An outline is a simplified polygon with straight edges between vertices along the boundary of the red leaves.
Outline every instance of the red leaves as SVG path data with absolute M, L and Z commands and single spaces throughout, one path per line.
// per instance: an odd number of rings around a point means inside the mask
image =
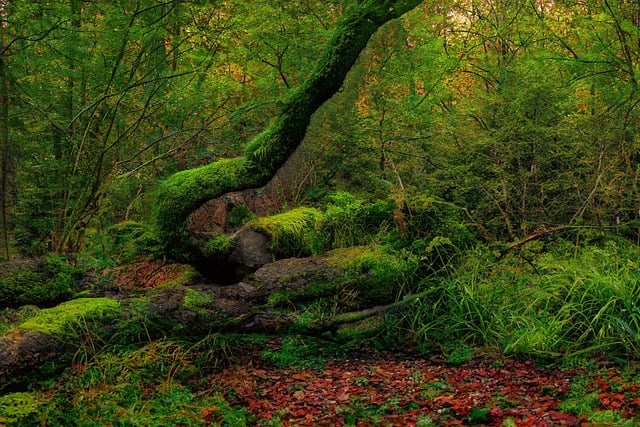
M 164 283 L 175 280 L 182 276 L 189 267 L 181 264 L 168 264 L 162 261 L 140 261 L 131 265 L 121 267 L 111 270 L 103 270 L 102 274 L 106 276 L 109 275 L 113 277 L 114 282 L 114 286 L 120 289 L 149 289 L 154 288 Z
M 303 371 L 231 366 L 211 380 L 230 400 L 247 408 L 259 419 L 266 419 L 278 413 L 283 424 L 304 426 L 321 425 L 344 426 L 346 414 L 356 418 L 355 425 L 415 425 L 420 419 L 429 416 L 436 424 L 446 426 L 469 425 L 475 413 L 487 414 L 483 425 L 500 426 L 505 419 L 510 418 L 519 426 L 579 426 L 584 420 L 558 409 L 559 398 L 568 392 L 571 378 L 576 375 L 576 371 L 548 370 L 540 368 L 529 362 L 507 361 L 500 366 L 492 366 L 491 361 L 473 361 L 464 366 L 452 368 L 432 363 L 426 360 L 396 360 L 392 356 L 384 360 L 359 360 L 337 361 L 329 363 L 324 371 Z M 593 388 L 599 392 L 602 409 L 618 410 L 630 407 L 632 411 L 640 408 L 640 397 L 625 400 L 625 393 L 611 391 L 611 382 L 617 380 L 612 377 L 593 382 Z
M 612 410 L 619 410 L 623 407 L 625 399 L 625 395 L 618 393 L 600 393 L 599 396 L 601 404 L 605 409 Z

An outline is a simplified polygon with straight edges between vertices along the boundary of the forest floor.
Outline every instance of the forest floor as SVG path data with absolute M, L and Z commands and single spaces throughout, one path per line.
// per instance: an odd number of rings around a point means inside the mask
M 247 357 L 244 363 L 232 365 L 207 378 L 204 394 L 220 392 L 231 405 L 250 412 L 257 425 L 312 426 L 443 426 L 466 425 L 506 426 L 557 426 L 636 425 L 640 418 L 640 368 L 636 365 L 619 365 L 601 361 L 563 368 L 552 365 L 545 366 L 530 360 L 516 360 L 493 355 L 476 357 L 454 364 L 436 358 L 373 352 L 337 359 L 331 359 L 316 367 L 281 368 L 259 357 Z M 215 425 L 222 417 L 216 407 L 202 410 L 206 419 Z

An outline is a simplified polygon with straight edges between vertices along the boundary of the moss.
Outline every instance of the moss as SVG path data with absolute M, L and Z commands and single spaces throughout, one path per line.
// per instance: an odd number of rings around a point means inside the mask
M 408 252 L 387 250 L 381 246 L 353 247 L 331 251 L 329 261 L 345 271 L 345 275 L 342 281 L 343 292 L 351 292 L 358 295 L 358 303 L 364 306 L 389 303 L 409 292 L 417 279 L 420 262 L 419 258 Z
M 328 262 L 332 265 L 336 267 L 344 270 L 353 265 L 356 260 L 362 255 L 371 251 L 371 248 L 366 246 L 353 246 L 351 247 L 335 249 L 327 253 L 328 258 Z
M 203 250 L 204 253 L 207 258 L 223 258 L 228 256 L 232 252 L 236 245 L 235 239 L 227 235 L 218 235 L 208 240 L 205 244 Z
M 227 222 L 231 227 L 235 228 L 239 228 L 244 225 L 248 222 L 256 218 L 256 215 L 245 205 L 237 205 L 232 208 L 228 214 L 227 218 Z
M 278 258 L 297 255 L 313 253 L 309 244 L 311 237 L 319 227 L 323 220 L 323 214 L 315 208 L 301 207 L 283 213 L 265 217 L 258 218 L 249 224 L 254 229 L 268 235 L 271 239 L 271 251 Z
M 285 307 L 290 306 L 299 301 L 308 301 L 319 298 L 332 296 L 335 292 L 336 284 L 324 281 L 315 281 L 299 290 L 276 292 L 269 295 L 268 304 L 273 307 Z
M 154 212 L 154 218 L 168 255 L 180 259 L 194 258 L 196 252 L 190 243 L 185 228 L 188 215 L 206 201 L 230 191 L 236 191 L 264 185 L 286 161 L 304 138 L 307 127 L 314 112 L 340 89 L 346 76 L 373 33 L 388 20 L 396 18 L 420 4 L 420 0 L 387 1 L 383 2 L 370 0 L 353 5 L 344 12 L 309 78 L 299 87 L 289 92 L 282 101 L 279 114 L 267 128 L 247 145 L 244 157 L 228 160 L 220 160 L 202 167 L 178 173 L 170 177 L 160 186 Z
M 50 335 L 57 335 L 65 333 L 68 328 L 78 324 L 84 320 L 94 319 L 109 316 L 116 316 L 120 309 L 120 305 L 117 301 L 107 298 L 82 298 L 63 303 L 53 308 L 41 310 L 38 314 L 19 325 L 19 329 L 35 331 Z
M 213 298 L 210 294 L 193 289 L 188 289 L 184 297 L 183 302 L 183 307 L 192 311 L 203 314 L 206 313 L 206 309 L 213 303 Z

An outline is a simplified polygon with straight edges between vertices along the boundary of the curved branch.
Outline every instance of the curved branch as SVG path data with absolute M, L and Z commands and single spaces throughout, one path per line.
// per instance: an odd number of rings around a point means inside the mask
M 185 228 L 188 215 L 204 203 L 227 192 L 259 187 L 266 184 L 291 155 L 303 139 L 312 116 L 317 109 L 340 89 L 348 72 L 354 64 L 370 38 L 378 28 L 390 20 L 397 18 L 419 5 L 424 0 L 362 0 L 345 11 L 308 79 L 284 98 L 277 116 L 267 128 L 247 145 L 245 157 L 229 160 L 223 160 L 198 168 L 181 172 L 170 177 L 160 185 L 154 210 L 154 220 L 168 256 L 180 259 L 189 259 L 198 254 L 190 244 Z

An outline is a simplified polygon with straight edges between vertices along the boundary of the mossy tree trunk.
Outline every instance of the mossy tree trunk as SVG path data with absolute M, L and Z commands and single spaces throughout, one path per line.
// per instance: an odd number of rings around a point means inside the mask
M 180 172 L 170 177 L 161 184 L 154 209 L 154 219 L 168 256 L 180 259 L 189 259 L 195 255 L 185 230 L 187 217 L 205 202 L 228 192 L 260 187 L 266 184 L 291 155 L 303 139 L 312 116 L 317 109 L 340 89 L 346 76 L 370 38 L 378 28 L 390 20 L 397 18 L 419 5 L 424 0 L 358 0 L 344 12 L 311 74 L 304 83 L 292 91 L 282 100 L 279 113 L 268 127 L 247 145 L 244 157 L 228 160 L 221 160 L 202 167 Z

